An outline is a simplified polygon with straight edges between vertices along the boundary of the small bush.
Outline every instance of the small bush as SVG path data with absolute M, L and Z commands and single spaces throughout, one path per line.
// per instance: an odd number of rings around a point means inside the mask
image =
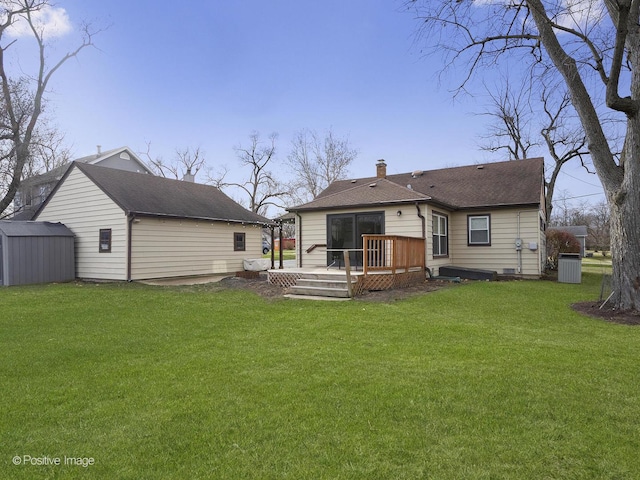
M 551 230 L 546 233 L 547 257 L 547 267 L 553 270 L 557 270 L 558 264 L 558 258 L 560 253 L 580 253 L 580 243 L 574 235 L 568 232 L 559 230 Z

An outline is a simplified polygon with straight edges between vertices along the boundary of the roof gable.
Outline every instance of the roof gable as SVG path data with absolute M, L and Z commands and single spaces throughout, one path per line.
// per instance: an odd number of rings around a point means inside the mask
M 406 203 L 429 200 L 428 196 L 397 184 L 387 179 L 381 179 L 375 178 L 368 182 L 361 181 L 354 183 L 349 181 L 351 188 L 342 189 L 333 193 L 325 191 L 314 200 L 295 209 L 322 209 L 340 207 L 354 207 L 361 206 Z
M 109 160 L 119 155 L 123 160 L 132 162 L 139 165 L 141 173 L 147 173 L 153 175 L 152 171 L 144 163 L 129 147 L 126 146 L 120 147 L 103 152 L 98 153 L 73 160 L 76 162 L 88 164 L 97 165 L 106 160 Z

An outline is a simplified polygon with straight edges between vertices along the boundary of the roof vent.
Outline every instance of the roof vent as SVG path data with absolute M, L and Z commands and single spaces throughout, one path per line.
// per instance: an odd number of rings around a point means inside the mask
M 372 188 L 377 186 L 377 183 L 374 182 L 374 183 L 369 184 L 369 188 L 370 187 Z
M 412 186 L 411 184 L 407 184 L 407 189 L 412 190 Z
M 476 167 L 479 171 L 480 170 L 484 169 L 484 165 L 479 165 Z
M 422 176 L 424 172 L 421 170 L 416 170 L 411 173 L 412 178 L 416 178 Z
M 352 185 L 353 184 L 357 182 L 357 181 L 358 180 L 354 179 L 352 180 L 351 181 Z

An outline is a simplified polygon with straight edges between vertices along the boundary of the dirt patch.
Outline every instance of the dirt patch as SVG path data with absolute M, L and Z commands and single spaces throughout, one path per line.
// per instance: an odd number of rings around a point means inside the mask
M 601 308 L 602 302 L 581 302 L 572 305 L 571 307 L 576 311 L 583 314 L 609 322 L 627 325 L 640 325 L 640 312 L 632 310 L 619 310 L 607 305 Z
M 391 302 L 418 295 L 454 285 L 453 283 L 442 281 L 427 281 L 418 285 L 400 289 L 391 290 L 366 292 L 362 295 L 357 296 L 354 300 L 368 302 Z M 248 279 L 237 277 L 230 277 L 222 279 L 217 285 L 222 288 L 235 289 L 244 289 L 255 293 L 265 298 L 272 298 L 282 297 L 286 292 L 285 288 L 275 285 L 269 284 L 265 276 L 261 275 L 258 279 Z
M 285 289 L 281 286 L 270 284 L 267 280 L 266 275 L 262 275 L 257 278 L 227 277 L 219 281 L 218 286 L 230 289 L 243 289 L 251 291 L 263 297 L 272 299 L 282 297 L 285 293 Z

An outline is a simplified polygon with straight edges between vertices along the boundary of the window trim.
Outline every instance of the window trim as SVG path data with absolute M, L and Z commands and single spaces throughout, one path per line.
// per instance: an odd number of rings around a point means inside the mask
M 112 249 L 112 228 L 106 229 L 99 229 L 99 246 L 98 253 L 111 253 Z M 107 247 L 103 248 L 103 233 L 108 234 L 108 238 L 106 240 Z
M 234 251 L 237 252 L 242 251 L 246 251 L 246 233 L 244 232 L 234 232 L 233 241 Z M 241 242 L 238 242 L 239 239 L 241 239 Z
M 449 219 L 448 215 L 436 211 L 432 211 L 432 257 L 437 258 L 449 258 L 449 234 L 448 236 L 449 228 Z M 438 217 L 438 224 L 440 218 L 445 218 L 445 227 L 446 231 L 444 235 L 438 234 L 439 237 L 443 237 L 447 240 L 445 242 L 446 250 L 445 254 L 440 253 L 436 254 L 435 251 L 435 245 L 434 238 L 436 235 L 434 227 L 434 217 Z M 439 248 L 440 246 L 439 242 L 438 244 Z
M 479 246 L 491 246 L 491 214 L 475 214 L 473 215 L 467 215 L 467 245 L 472 247 Z M 477 218 L 487 218 L 487 229 L 479 230 L 477 229 L 473 231 L 487 231 L 487 242 L 471 242 L 471 220 Z

